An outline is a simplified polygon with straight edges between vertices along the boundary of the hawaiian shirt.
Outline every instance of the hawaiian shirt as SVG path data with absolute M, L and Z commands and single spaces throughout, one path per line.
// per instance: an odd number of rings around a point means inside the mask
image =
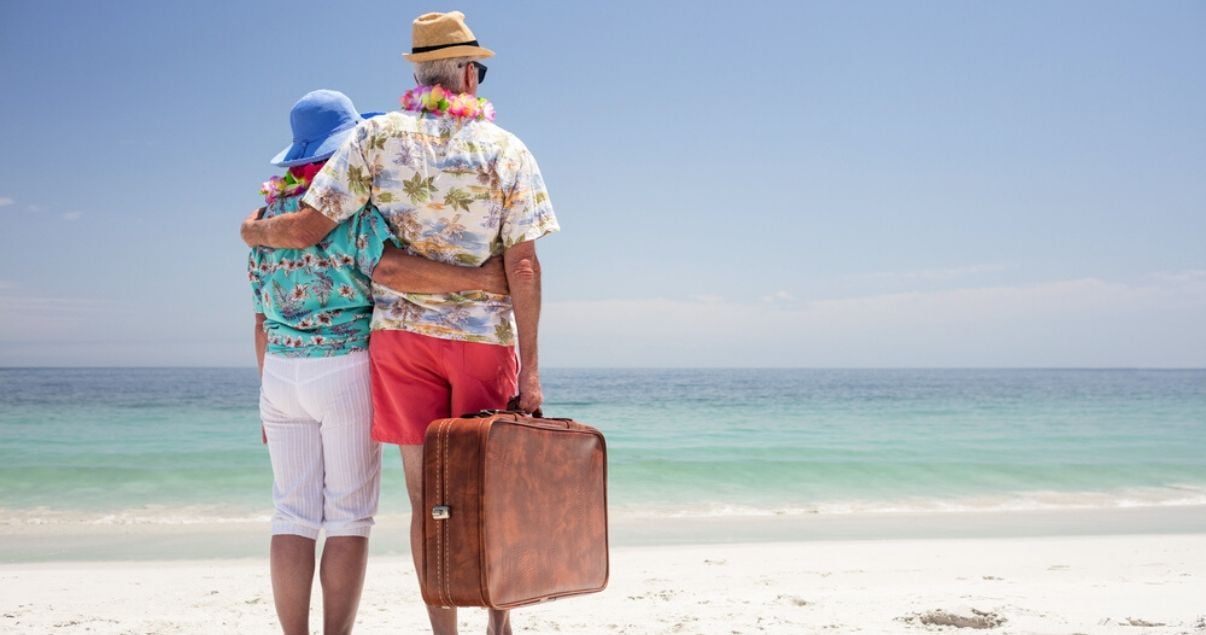
M 252 248 L 249 258 L 249 273 L 255 312 L 264 314 L 268 353 L 288 357 L 327 357 L 367 350 L 372 308 L 370 277 L 391 235 L 384 218 L 370 205 L 334 228 L 317 246 L 301 249 Z M 298 211 L 302 195 L 298 194 L 275 199 L 265 210 L 265 218 Z
M 535 159 L 520 139 L 492 123 L 424 113 L 393 112 L 361 122 L 350 140 L 327 163 L 310 188 L 303 201 L 338 223 L 369 203 L 378 208 L 409 253 L 445 263 L 474 267 L 518 243 L 537 239 L 560 229 Z M 374 283 L 372 330 L 401 330 L 443 339 L 512 346 L 516 337 L 511 297 L 477 290 L 437 294 L 405 293 Z

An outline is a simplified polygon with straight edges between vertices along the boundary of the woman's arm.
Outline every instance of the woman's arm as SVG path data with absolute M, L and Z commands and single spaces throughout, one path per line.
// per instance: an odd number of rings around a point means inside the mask
M 264 356 L 266 351 L 267 336 L 264 330 L 265 315 L 261 313 L 255 313 L 255 333 L 254 340 L 258 366 L 261 377 L 263 373 Z M 267 445 L 266 431 L 262 423 L 261 428 L 262 443 Z
M 493 257 L 478 267 L 465 267 L 437 262 L 418 256 L 413 256 L 391 245 L 386 245 L 384 253 L 372 274 L 372 281 L 398 291 L 414 293 L 450 293 L 468 290 L 482 290 L 502 295 L 509 294 L 506 274 L 501 259 Z
M 262 313 L 255 313 L 255 327 L 254 342 L 258 366 L 260 374 L 262 375 L 267 342 L 267 336 L 264 330 L 265 315 Z

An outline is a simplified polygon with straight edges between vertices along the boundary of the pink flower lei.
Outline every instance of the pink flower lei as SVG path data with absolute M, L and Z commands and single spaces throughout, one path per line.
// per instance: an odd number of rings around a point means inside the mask
M 459 119 L 483 121 L 493 121 L 495 117 L 494 105 L 484 98 L 465 93 L 455 94 L 439 85 L 433 86 L 419 86 L 407 91 L 400 99 L 402 110 L 410 112 L 428 112 L 441 116 L 451 116 Z
M 272 204 L 276 199 L 302 194 L 307 190 L 316 175 L 327 161 L 322 161 L 305 164 L 289 168 L 285 176 L 274 176 L 261 184 L 260 194 L 264 196 L 266 204 Z

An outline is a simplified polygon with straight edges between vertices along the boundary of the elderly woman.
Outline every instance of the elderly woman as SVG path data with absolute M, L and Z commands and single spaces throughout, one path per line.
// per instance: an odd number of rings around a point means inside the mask
M 350 633 L 363 585 L 369 535 L 378 503 L 381 447 L 370 438 L 372 410 L 368 348 L 372 307 L 370 280 L 377 269 L 377 281 L 393 288 L 425 293 L 477 289 L 506 293 L 505 276 L 500 262 L 476 269 L 436 263 L 387 247 L 392 238 L 388 225 L 375 206 L 367 206 L 333 228 L 316 246 L 301 248 L 253 248 L 248 262 L 256 317 L 255 341 L 262 382 L 260 413 L 274 476 L 271 569 L 276 610 L 285 634 L 307 634 L 317 536 L 326 533 L 319 578 L 323 589 L 324 633 Z M 315 174 L 363 119 L 345 94 L 322 89 L 303 96 L 290 111 L 294 142 L 271 161 L 289 171 L 264 183 L 265 204 L 259 215 L 268 218 L 295 213 Z

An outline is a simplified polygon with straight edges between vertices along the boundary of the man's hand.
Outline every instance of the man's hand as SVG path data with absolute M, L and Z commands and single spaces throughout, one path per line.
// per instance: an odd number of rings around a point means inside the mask
M 482 290 L 499 295 L 506 295 L 510 293 L 504 262 L 502 256 L 495 256 L 488 259 L 476 269 L 480 277 L 480 283 L 478 287 Z
M 519 405 L 520 410 L 529 414 L 534 412 L 543 404 L 543 396 L 540 381 L 539 372 L 534 370 L 530 371 L 525 369 L 520 372 L 518 385 L 520 398 Z
M 266 206 L 255 209 L 246 217 L 241 226 L 241 235 L 243 240 L 248 247 L 254 247 L 259 246 L 253 242 L 250 233 L 250 225 L 261 219 L 266 210 Z

